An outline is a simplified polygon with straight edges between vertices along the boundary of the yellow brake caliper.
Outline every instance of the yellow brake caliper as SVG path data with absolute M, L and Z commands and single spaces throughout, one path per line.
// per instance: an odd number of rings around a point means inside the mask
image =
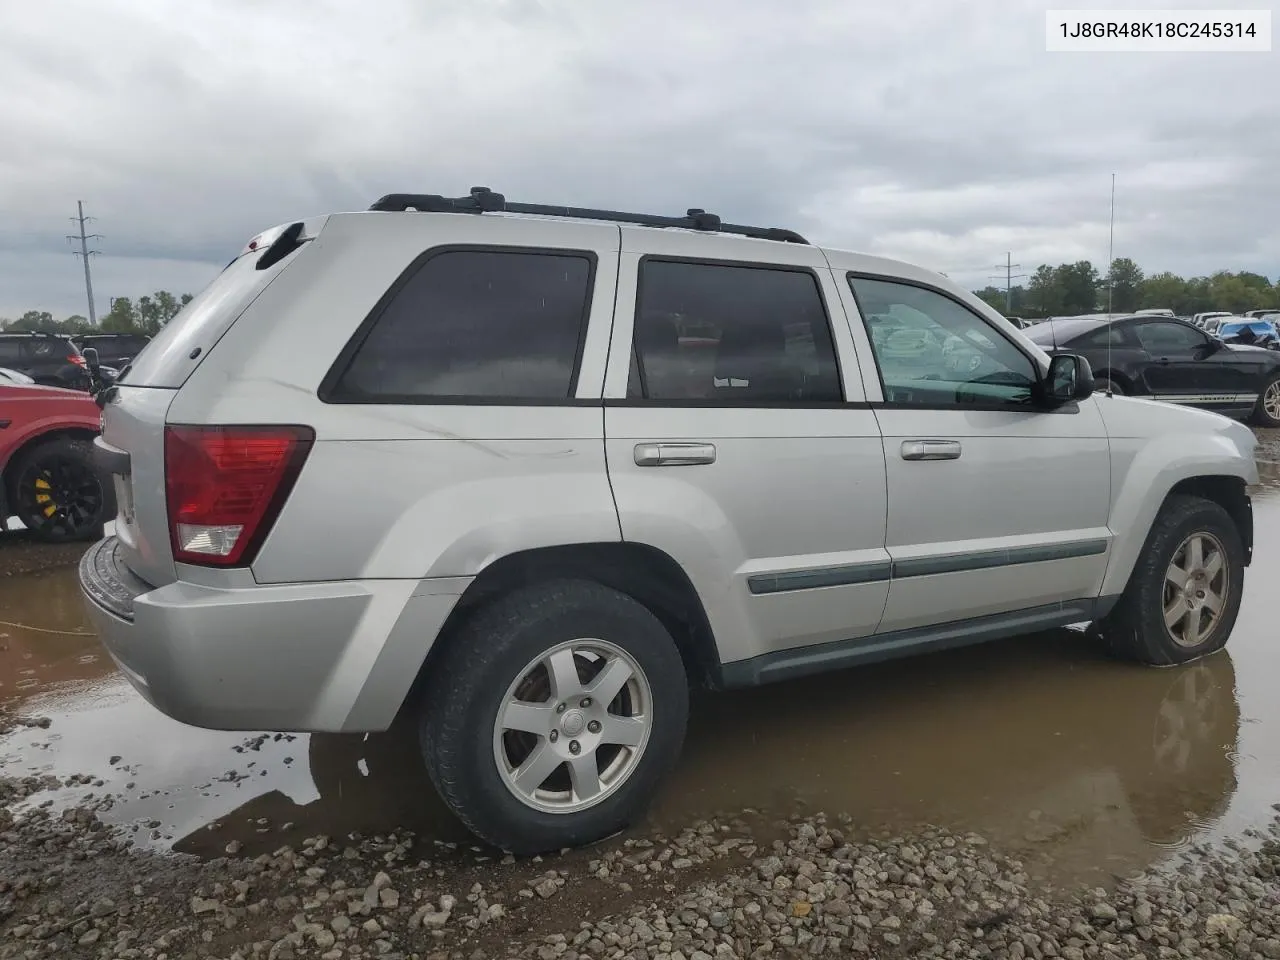
M 35 500 L 39 504 L 43 504 L 42 511 L 46 517 L 52 517 L 57 509 L 57 505 L 48 491 L 51 490 L 51 485 L 42 477 L 38 477 L 35 481 L 35 486 L 37 491 Z

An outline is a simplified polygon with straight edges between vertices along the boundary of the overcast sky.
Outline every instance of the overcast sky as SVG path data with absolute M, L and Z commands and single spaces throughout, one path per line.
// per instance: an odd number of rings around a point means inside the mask
M 822 244 L 905 258 L 982 287 L 1009 250 L 1028 273 L 1036 264 L 1086 258 L 1106 264 L 1110 174 L 1117 173 L 1116 256 L 1131 256 L 1147 269 L 1192 273 L 1245 269 L 1280 275 L 1280 54 L 1046 54 L 1043 3 L 936 0 L 777 0 L 271 0 L 0 2 L 0 317 L 39 307 L 61 315 L 86 312 L 81 266 L 64 238 L 80 198 L 103 236 L 93 263 L 98 310 L 105 313 L 109 297 L 165 289 L 196 292 L 258 229 L 307 214 L 365 207 L 384 192 L 462 193 L 481 183 L 520 200 L 677 213 L 696 205 L 736 221 L 793 227 Z

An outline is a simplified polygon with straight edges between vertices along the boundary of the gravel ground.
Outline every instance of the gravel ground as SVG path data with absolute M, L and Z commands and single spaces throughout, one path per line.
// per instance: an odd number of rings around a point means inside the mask
M 109 796 L 61 813 L 33 805 L 49 780 L 0 781 L 0 956 L 162 960 L 191 957 L 285 960 L 304 957 L 458 960 L 511 957 L 557 960 L 640 958 L 691 960 L 808 956 L 993 958 L 1200 957 L 1280 958 L 1280 821 L 1229 848 L 1189 850 L 1160 873 L 1124 880 L 1110 890 L 1057 891 L 1036 887 L 1019 862 L 1003 856 L 981 838 L 923 827 L 909 836 L 870 836 L 821 816 L 773 823 L 752 811 L 730 820 L 695 823 L 677 836 L 617 839 L 588 850 L 526 861 L 416 841 L 412 835 L 314 837 L 255 859 L 242 859 L 234 842 L 220 859 L 207 861 L 137 852 L 98 821 L 95 810 L 111 804 Z

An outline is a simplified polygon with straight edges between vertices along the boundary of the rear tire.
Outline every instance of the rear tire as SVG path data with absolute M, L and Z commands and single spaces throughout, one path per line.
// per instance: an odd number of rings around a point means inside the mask
M 511 853 L 530 855 L 594 842 L 620 831 L 642 813 L 680 753 L 688 715 L 688 683 L 680 652 L 659 619 L 633 598 L 588 580 L 558 580 L 519 589 L 478 610 L 441 642 L 446 645 L 431 666 L 422 701 L 420 743 L 428 771 L 444 802 L 476 836 Z
M 1236 620 L 1243 592 L 1244 552 L 1238 531 L 1228 513 L 1216 503 L 1198 497 L 1179 495 L 1169 497 L 1153 525 L 1125 590 L 1114 609 L 1093 628 L 1115 656 L 1154 666 L 1170 666 L 1203 658 L 1224 648 Z
M 1267 380 L 1263 387 L 1250 418 L 1255 425 L 1271 428 L 1280 427 L 1280 372 Z
M 105 522 L 115 510 L 114 491 L 104 483 L 93 461 L 91 443 L 66 436 L 58 436 L 37 445 L 20 456 L 8 473 L 10 508 L 34 539 L 50 543 L 89 541 L 101 538 Z
M 1097 377 L 1094 381 L 1094 389 L 1095 393 L 1104 394 L 1108 392 L 1118 396 L 1124 396 L 1125 392 L 1121 385 L 1115 381 L 1107 377 Z

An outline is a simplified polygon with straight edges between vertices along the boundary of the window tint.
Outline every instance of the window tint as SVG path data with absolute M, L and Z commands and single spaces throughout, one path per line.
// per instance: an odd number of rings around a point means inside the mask
M 1138 323 L 1134 329 L 1137 336 L 1143 347 L 1149 352 L 1161 350 L 1173 350 L 1188 351 L 1204 345 L 1207 341 L 1202 333 L 1188 326 L 1174 322 L 1157 322 Z
M 1070 342 L 1070 346 L 1083 348 L 1094 347 L 1105 347 L 1109 345 L 1115 347 L 1125 345 L 1129 340 L 1124 334 L 1123 328 L 1114 325 L 1110 325 L 1101 329 L 1075 339 Z
M 498 398 L 516 400 L 551 400 L 572 397 L 576 364 L 589 306 L 592 262 L 587 254 L 553 254 L 519 251 L 456 250 L 430 256 L 408 279 L 376 320 L 336 387 L 335 398 L 421 401 L 433 398 Z
M 628 394 L 654 400 L 768 403 L 838 402 L 843 399 L 830 327 L 817 280 L 811 273 L 785 269 L 647 260 L 641 266 L 635 333 L 635 354 Z
M 17 339 L 11 338 L 0 338 L 0 365 L 17 365 L 22 359 L 21 342 Z
M 1038 374 L 1031 360 L 978 315 L 940 293 L 902 283 L 850 277 L 850 283 L 862 313 L 889 402 L 926 406 L 1028 404 Z

